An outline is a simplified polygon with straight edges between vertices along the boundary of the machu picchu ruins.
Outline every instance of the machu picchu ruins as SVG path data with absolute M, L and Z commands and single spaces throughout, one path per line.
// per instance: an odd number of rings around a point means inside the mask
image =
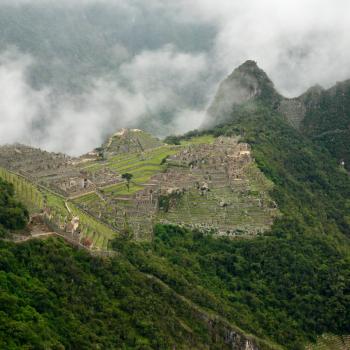
M 19 144 L 0 147 L 0 166 L 4 176 L 16 183 L 18 192 L 26 191 L 25 196 L 37 204 L 32 206 L 34 211 L 41 211 L 45 220 L 81 244 L 92 249 L 107 249 L 110 239 L 126 230 L 137 240 L 151 239 L 154 223 L 166 223 L 180 225 L 212 234 L 234 237 L 250 237 L 263 232 L 269 228 L 278 214 L 278 209 L 268 194 L 273 185 L 264 176 L 257 167 L 252 156 L 250 146 L 236 137 L 214 137 L 207 135 L 195 137 L 178 145 L 166 144 L 149 134 L 137 129 L 123 129 L 110 137 L 105 144 L 88 154 L 75 158 L 63 154 L 51 153 Z M 129 175 L 129 180 L 125 181 L 125 174 Z

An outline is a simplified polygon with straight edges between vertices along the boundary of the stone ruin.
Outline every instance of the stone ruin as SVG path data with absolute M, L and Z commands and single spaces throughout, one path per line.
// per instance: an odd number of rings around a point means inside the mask
M 82 208 L 98 219 L 111 225 L 117 230 L 125 225 L 126 219 L 138 239 L 147 236 L 152 230 L 154 223 L 161 222 L 183 225 L 209 232 L 214 231 L 220 234 L 238 236 L 247 233 L 256 234 L 264 230 L 272 222 L 277 210 L 266 194 L 262 193 L 255 197 L 250 194 L 250 179 L 248 174 L 253 163 L 250 146 L 233 137 L 219 137 L 211 144 L 194 144 L 184 148 L 179 148 L 179 152 L 168 157 L 165 161 L 166 171 L 155 174 L 152 178 L 142 185 L 142 189 L 131 195 L 119 196 L 103 191 L 105 187 L 123 182 L 119 173 L 111 169 L 106 162 L 92 163 L 93 170 L 89 171 L 89 164 L 83 158 L 75 159 L 61 154 L 51 153 L 20 145 L 0 147 L 0 166 L 22 174 L 34 182 L 70 198 L 78 197 L 88 193 L 95 193 L 99 198 L 90 205 L 83 203 Z M 61 230 L 65 231 L 71 223 L 69 219 L 55 214 L 55 221 Z M 165 198 L 169 199 L 166 210 L 160 203 Z M 70 233 L 78 236 L 80 227 Z M 254 176 L 259 177 L 257 172 Z
M 116 227 L 123 225 L 126 217 L 137 238 L 141 238 L 148 232 L 152 232 L 152 227 L 155 222 L 162 222 L 183 225 L 209 232 L 216 231 L 219 235 L 238 236 L 248 233 L 254 235 L 263 231 L 272 222 L 273 212 L 276 208 L 271 207 L 270 202 L 264 196 L 256 198 L 249 197 L 250 183 L 247 172 L 253 162 L 250 145 L 241 143 L 238 138 L 220 137 L 212 144 L 192 145 L 167 158 L 165 162 L 167 171 L 154 175 L 147 183 L 143 184 L 143 189 L 130 196 L 111 197 L 108 203 L 109 213 L 104 209 L 105 204 L 101 204 L 98 210 L 99 217 L 103 217 L 107 220 L 114 220 Z M 251 225 L 249 224 L 251 212 L 257 212 L 257 221 Z M 260 216 L 271 218 L 269 222 L 259 225 Z M 161 204 L 164 198 L 168 198 L 169 207 L 165 209 Z M 186 210 L 184 207 L 188 201 L 192 204 Z M 234 220 L 229 218 L 235 216 Z
M 0 166 L 29 177 L 29 178 L 38 176 L 42 173 L 54 171 L 58 169 L 67 167 L 71 159 L 69 156 L 59 153 L 52 153 L 19 144 L 13 145 L 0 146 Z
M 18 144 L 17 144 L 9 146 L 9 145 L 0 147 L 0 166 L 22 175 L 33 182 L 46 187 L 58 193 L 67 197 L 81 195 L 95 190 L 99 187 L 103 187 L 117 183 L 122 181 L 119 174 L 105 166 L 94 172 L 89 172 L 88 168 L 84 168 L 85 162 L 80 159 L 72 158 L 64 154 L 47 152 L 42 150 Z
M 45 224 L 55 232 L 63 236 L 69 241 L 77 245 L 82 246 L 89 249 L 93 248 L 93 243 L 85 234 L 92 229 L 87 226 L 83 224 L 78 216 L 74 216 L 71 214 L 63 215 L 51 208 L 45 207 L 42 213 L 35 216 L 36 218 L 40 217 L 40 221 Z

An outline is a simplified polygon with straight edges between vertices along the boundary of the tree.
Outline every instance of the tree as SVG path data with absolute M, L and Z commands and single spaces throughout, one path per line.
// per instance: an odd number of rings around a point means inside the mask
M 167 137 L 164 140 L 164 141 L 166 144 L 175 145 L 179 145 L 181 144 L 180 139 L 180 137 L 173 135 L 171 135 Z
M 128 218 L 126 212 L 124 214 L 124 224 L 122 230 L 120 231 L 120 235 L 121 239 L 126 240 L 130 240 L 132 239 L 134 235 L 133 236 L 133 231 L 129 223 Z
M 127 182 L 126 186 L 127 186 L 129 192 L 130 186 L 130 182 L 133 177 L 133 175 L 129 173 L 125 173 L 123 174 L 122 175 L 122 179 L 126 180 Z
M 0 180 L 0 233 L 3 233 L 4 230 L 17 230 L 25 228 L 27 224 L 29 217 L 28 211 L 22 203 L 18 202 L 15 198 L 15 193 L 13 185 L 1 179 Z
M 98 160 L 106 160 L 105 153 L 105 151 L 103 147 L 99 147 L 95 149 L 96 152 L 98 156 Z

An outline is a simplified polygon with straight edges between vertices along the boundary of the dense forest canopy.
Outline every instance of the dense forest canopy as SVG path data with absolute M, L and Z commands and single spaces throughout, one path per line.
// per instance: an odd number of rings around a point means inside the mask
M 14 198 L 14 190 L 12 185 L 4 181 L 0 177 L 0 236 L 4 236 L 7 230 L 16 230 L 24 228 L 28 220 L 28 212 L 26 208 Z

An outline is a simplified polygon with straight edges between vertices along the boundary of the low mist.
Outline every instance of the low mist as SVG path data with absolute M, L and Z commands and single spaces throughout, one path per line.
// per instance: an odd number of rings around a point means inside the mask
M 10 1 L 0 0 L 0 144 L 19 142 L 50 150 L 79 155 L 99 146 L 109 134 L 122 127 L 141 127 L 160 137 L 175 133 L 182 133 L 199 126 L 220 81 L 236 67 L 248 59 L 256 60 L 272 79 L 280 92 L 288 97 L 297 96 L 313 85 L 318 84 L 329 87 L 337 81 L 350 78 L 350 46 L 348 38 L 350 31 L 350 5 L 349 1 L 307 0 L 301 1 L 254 0 L 248 1 L 224 0 L 134 1 L 92 0 L 70 1 L 28 0 Z

